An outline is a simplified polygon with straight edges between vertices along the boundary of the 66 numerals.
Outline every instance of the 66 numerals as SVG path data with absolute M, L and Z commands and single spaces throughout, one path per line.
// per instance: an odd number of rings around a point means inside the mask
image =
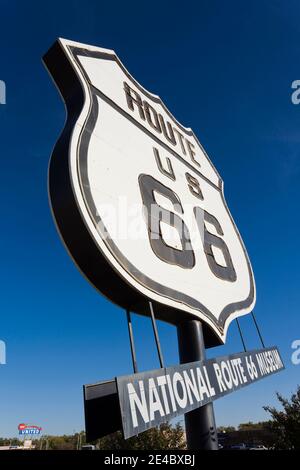
M 146 209 L 149 239 L 152 250 L 158 258 L 167 263 L 187 269 L 192 269 L 195 265 L 195 254 L 191 242 L 189 230 L 182 218 L 184 211 L 179 197 L 172 189 L 166 186 L 153 177 L 147 174 L 141 174 L 139 177 L 139 185 L 143 203 Z M 198 206 L 195 206 L 193 210 L 199 231 L 199 233 L 204 225 L 203 247 L 209 267 L 212 273 L 220 279 L 232 282 L 236 281 L 237 277 L 228 248 L 223 238 L 224 234 L 221 225 L 214 216 Z M 165 223 L 176 229 L 180 238 L 181 244 L 181 249 L 174 248 L 166 243 L 162 235 L 161 228 L 161 223 Z M 200 199 L 204 199 L 198 183 L 196 179 L 187 173 L 186 176 L 190 192 Z M 156 203 L 155 192 L 160 194 L 169 200 L 174 208 L 174 213 Z M 213 246 L 221 250 L 225 261 L 225 266 L 219 264 L 216 260 L 213 251 Z M 172 169 L 172 174 L 169 170 L 169 176 L 164 169 L 164 174 L 174 180 L 175 176 L 172 167 L 168 158 L 168 169 Z M 207 229 L 205 221 L 213 225 L 218 235 L 212 233 Z

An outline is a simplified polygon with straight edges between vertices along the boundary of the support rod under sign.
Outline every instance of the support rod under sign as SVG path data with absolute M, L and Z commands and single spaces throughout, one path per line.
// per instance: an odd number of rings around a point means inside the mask
M 238 328 L 239 333 L 243 346 L 245 353 L 247 350 L 243 336 L 240 325 L 238 318 L 236 318 L 236 321 Z
M 156 322 L 154 314 L 152 302 L 150 301 L 149 300 L 149 304 L 151 316 L 152 325 L 154 333 L 156 345 L 158 353 L 159 358 L 160 366 L 162 369 L 164 366 L 163 357 L 159 340 Z
M 265 346 L 260 330 L 257 322 L 253 311 L 252 310 L 251 315 L 253 320 L 257 331 L 263 348 L 265 348 Z
M 133 334 L 131 318 L 131 315 L 129 310 L 126 310 L 127 320 L 128 328 L 130 343 L 131 352 L 133 367 L 134 373 L 136 373 L 138 372 L 136 356 L 134 341 Z

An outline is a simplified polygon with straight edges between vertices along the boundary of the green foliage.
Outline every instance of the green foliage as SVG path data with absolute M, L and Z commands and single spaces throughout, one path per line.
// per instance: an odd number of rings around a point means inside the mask
M 163 424 L 158 428 L 154 428 L 142 433 L 138 436 L 124 440 L 120 431 L 104 437 L 92 443 L 99 449 L 108 450 L 152 450 L 175 449 L 185 449 L 186 447 L 184 431 L 181 425 L 172 426 L 169 424 Z M 32 441 L 36 450 L 73 450 L 80 449 L 86 442 L 85 433 L 81 432 L 73 435 L 51 436 L 44 435 L 41 439 Z
M 217 432 L 220 433 L 228 433 L 236 431 L 236 428 L 233 426 L 221 426 L 217 428 Z
M 238 430 L 241 431 L 245 431 L 260 430 L 267 429 L 269 426 L 270 421 L 264 422 L 260 422 L 254 423 L 250 421 L 246 423 L 242 423 L 238 426 Z
M 298 386 L 296 393 L 292 394 L 291 398 L 287 399 L 278 393 L 276 394 L 282 409 L 278 411 L 275 407 L 267 406 L 264 407 L 265 411 L 269 412 L 272 418 L 270 424 L 270 428 L 276 436 L 275 449 L 289 449 L 300 450 L 300 386 Z
M 124 440 L 120 431 L 116 432 L 97 441 L 97 446 L 99 449 L 110 450 L 147 450 L 180 449 L 185 449 L 186 447 L 184 432 L 182 427 L 179 423 L 174 427 L 167 423 L 168 424 L 163 424 L 158 428 L 153 428 L 127 440 Z
M 77 433 L 73 435 L 51 436 L 44 436 L 39 440 L 34 441 L 33 443 L 36 447 L 37 450 L 73 450 L 80 449 L 81 445 L 85 444 L 85 432 Z
M 17 438 L 10 438 L 12 439 L 6 438 L 0 438 L 0 446 L 19 446 L 23 445 L 23 441 Z

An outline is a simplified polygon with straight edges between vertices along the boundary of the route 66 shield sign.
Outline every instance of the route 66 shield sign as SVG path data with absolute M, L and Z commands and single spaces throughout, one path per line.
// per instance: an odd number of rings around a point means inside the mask
M 224 342 L 230 320 L 251 311 L 255 302 L 255 286 L 252 270 L 244 245 L 224 199 L 222 180 L 191 129 L 183 127 L 173 116 L 159 97 L 145 90 L 129 73 L 113 51 L 66 40 L 60 38 L 44 57 L 44 62 L 57 85 L 66 104 L 68 114 L 65 127 L 54 149 L 49 166 L 49 195 L 55 221 L 65 245 L 81 271 L 95 287 L 118 305 L 144 315 L 149 315 L 148 300 L 154 300 L 156 317 L 176 325 L 185 319 L 197 318 L 203 320 L 205 337 L 207 346 Z

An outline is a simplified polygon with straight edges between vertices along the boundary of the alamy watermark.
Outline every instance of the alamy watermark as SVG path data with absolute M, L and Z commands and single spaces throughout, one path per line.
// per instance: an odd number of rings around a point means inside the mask
M 292 353 L 291 360 L 294 365 L 299 365 L 300 363 L 300 339 L 296 340 L 294 340 L 291 345 L 291 348 L 294 350 L 296 350 Z
M 0 340 L 0 365 L 5 365 L 6 363 L 6 343 L 2 340 Z
M 2 105 L 6 104 L 6 85 L 4 81 L 2 80 L 0 80 L 0 105 Z
M 298 105 L 300 102 L 300 80 L 294 80 L 291 85 L 291 88 L 294 90 L 291 95 L 291 100 L 294 105 Z
M 151 241 L 163 239 L 168 244 L 179 250 L 193 250 L 193 247 L 199 249 L 204 242 L 204 233 L 205 211 L 199 207 L 195 213 L 194 209 L 194 205 L 185 204 L 185 214 L 183 219 L 183 211 L 181 205 L 176 202 L 174 203 L 158 194 L 152 196 L 154 202 L 148 200 L 144 203 L 133 203 L 125 196 L 119 196 L 117 204 L 105 203 L 99 205 L 96 215 L 97 219 L 97 230 L 104 239 L 112 237 L 113 239 L 134 241 L 143 240 L 150 238 Z M 191 239 L 193 240 L 193 246 L 192 248 Z

